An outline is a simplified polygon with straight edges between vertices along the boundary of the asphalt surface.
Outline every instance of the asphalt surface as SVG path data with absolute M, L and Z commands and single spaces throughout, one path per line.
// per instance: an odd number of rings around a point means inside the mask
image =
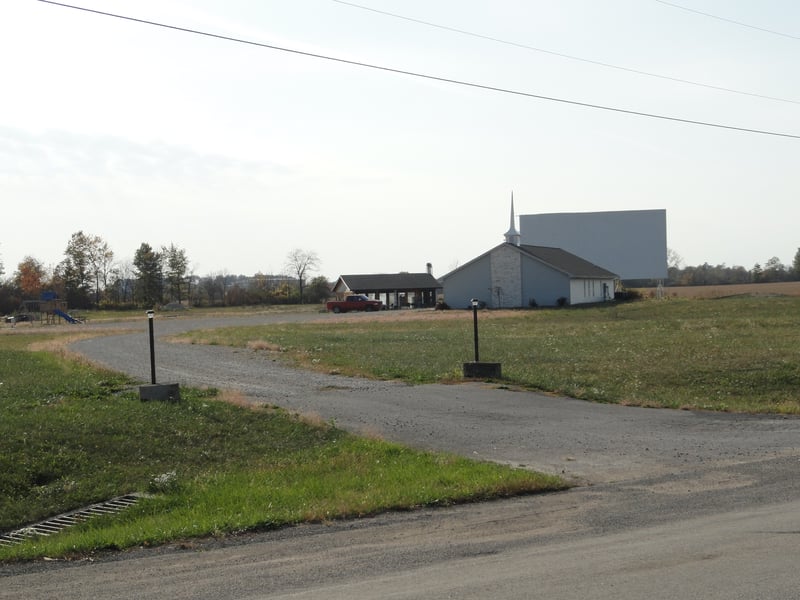
M 800 551 L 799 418 L 646 409 L 596 404 L 482 384 L 412 386 L 303 372 L 285 367 L 268 352 L 170 343 L 163 338 L 187 329 L 339 316 L 308 314 L 299 315 L 262 315 L 232 319 L 156 318 L 157 381 L 235 389 L 254 402 L 264 402 L 334 420 L 338 426 L 413 445 L 560 474 L 577 485 L 568 492 L 448 508 L 387 515 L 358 521 L 306 526 L 244 536 L 108 554 L 80 563 L 44 562 L 0 569 L 0 598 L 104 597 L 245 598 L 586 598 L 797 598 L 800 578 L 792 565 Z M 145 320 L 131 324 L 134 332 L 79 341 L 72 348 L 99 363 L 149 381 L 149 354 Z

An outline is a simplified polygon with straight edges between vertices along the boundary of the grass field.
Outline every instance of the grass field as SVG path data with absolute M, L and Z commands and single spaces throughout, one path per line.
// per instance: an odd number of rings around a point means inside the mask
M 360 438 L 331 426 L 274 408 L 249 406 L 243 399 L 209 390 L 182 389 L 181 403 L 142 402 L 126 377 L 91 367 L 58 351 L 57 333 L 34 328 L 0 336 L 0 533 L 67 511 L 134 491 L 154 494 L 116 516 L 92 520 L 55 535 L 0 549 L 0 560 L 86 555 L 101 549 L 160 544 L 175 539 L 229 534 L 245 530 L 368 515 L 383 511 L 473 501 L 496 497 L 562 489 L 565 484 L 558 478 L 444 454 L 422 452 L 376 439 Z M 71 336 L 73 329 L 60 330 Z
M 478 313 L 481 360 L 502 363 L 503 383 L 589 400 L 644 406 L 730 411 L 800 414 L 800 296 L 737 296 L 720 299 L 695 300 L 675 299 L 562 310 L 484 311 Z M 374 315 L 341 316 L 316 323 L 240 328 L 187 334 L 186 339 L 196 342 L 235 345 L 281 356 L 302 366 L 338 373 L 420 383 L 462 381 L 462 363 L 473 359 L 473 324 L 471 311 L 401 311 Z

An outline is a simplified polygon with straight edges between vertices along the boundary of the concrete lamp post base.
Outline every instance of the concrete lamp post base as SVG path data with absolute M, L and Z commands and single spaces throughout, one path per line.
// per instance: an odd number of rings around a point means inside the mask
M 472 361 L 463 363 L 463 376 L 466 378 L 501 379 L 501 363 Z
M 152 384 L 142 385 L 139 387 L 140 401 L 156 400 L 161 401 L 180 402 L 180 395 L 179 384 L 174 383 L 168 384 Z

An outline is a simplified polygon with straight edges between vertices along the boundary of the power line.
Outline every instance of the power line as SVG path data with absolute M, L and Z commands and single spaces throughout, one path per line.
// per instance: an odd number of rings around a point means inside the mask
M 704 16 L 748 28 L 772 34 L 797 40 L 800 40 L 800 36 L 797 36 L 753 25 L 743 22 L 723 17 L 713 14 L 704 12 L 663 0 L 655 0 L 655 1 L 668 6 Z
M 331 0 L 336 3 L 387 16 L 435 28 L 502 44 L 527 50 L 551 55 L 570 60 L 582 62 L 594 65 L 640 75 L 731 93 L 775 101 L 796 104 L 800 104 L 800 101 L 757 93 L 744 91 L 680 78 L 631 68 L 536 47 L 491 36 L 473 32 L 381 10 L 342 0 Z
M 99 15 L 191 34 L 263 48 L 365 68 L 484 90 L 605 111 L 662 120 L 763 135 L 800 139 L 800 135 L 728 125 L 657 114 L 554 97 L 442 77 L 314 53 L 197 30 L 78 6 L 63 3 L 52 0 L 38 0 L 39 2 Z

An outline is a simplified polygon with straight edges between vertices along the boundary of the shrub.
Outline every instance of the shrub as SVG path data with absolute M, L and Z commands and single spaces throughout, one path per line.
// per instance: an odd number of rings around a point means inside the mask
M 630 302 L 637 301 L 643 299 L 643 295 L 641 291 L 636 289 L 624 289 L 615 293 L 615 300 L 622 302 Z

